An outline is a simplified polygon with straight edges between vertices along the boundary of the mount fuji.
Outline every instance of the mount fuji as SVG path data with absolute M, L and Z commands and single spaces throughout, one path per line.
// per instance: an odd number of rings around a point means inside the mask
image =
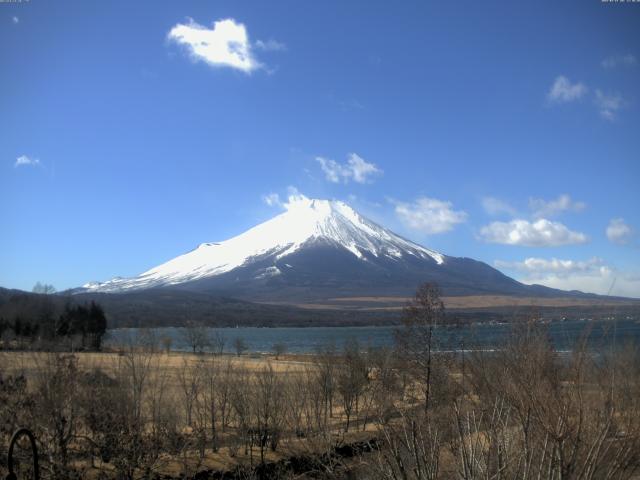
M 217 243 L 203 243 L 193 250 L 132 278 L 115 278 L 109 281 L 88 283 L 74 292 L 119 294 L 155 289 L 166 289 L 222 295 L 258 302 L 293 303 L 315 302 L 339 297 L 410 296 L 419 284 L 428 281 L 437 282 L 447 296 L 490 295 L 553 297 L 580 295 L 580 292 L 566 292 L 537 285 L 525 285 L 503 274 L 487 264 L 468 258 L 451 257 L 424 247 L 408 240 L 364 217 L 343 202 L 312 199 L 299 195 L 289 199 L 285 212 L 233 238 Z

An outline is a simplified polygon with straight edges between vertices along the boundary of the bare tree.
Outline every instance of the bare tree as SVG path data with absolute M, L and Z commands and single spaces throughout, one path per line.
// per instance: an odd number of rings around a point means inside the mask
M 56 290 L 54 286 L 50 284 L 42 283 L 38 281 L 34 286 L 32 290 L 35 293 L 47 295 L 50 295 L 56 292 Z
M 284 391 L 281 380 L 274 370 L 270 363 L 257 374 L 256 379 L 255 397 L 256 411 L 255 417 L 256 421 L 254 428 L 260 451 L 260 461 L 264 464 L 264 453 L 268 443 L 273 452 L 277 447 L 281 433 L 281 428 L 283 421 L 283 405 Z
M 188 321 L 182 329 L 182 334 L 184 339 L 188 346 L 192 349 L 193 353 L 202 353 L 205 349 L 211 345 L 211 342 L 207 328 L 203 325 L 199 323 L 191 321 Z
M 376 461 L 372 472 L 372 478 L 378 478 L 390 480 L 434 480 L 439 478 L 440 468 L 440 454 L 442 443 L 441 436 L 430 417 L 418 417 L 413 409 L 399 408 L 396 412 L 397 420 L 380 424 L 378 428 L 380 438 L 384 445 L 373 454 Z M 441 478 L 451 478 L 446 475 Z
M 309 412 L 308 406 L 311 402 L 309 385 L 307 383 L 308 375 L 306 371 L 303 373 L 295 372 L 287 375 L 287 381 L 283 384 L 286 408 L 289 413 L 286 418 L 290 429 L 298 439 L 307 436 L 310 429 L 305 427 L 304 420 L 306 416 L 312 416 Z
M 60 318 L 55 313 L 54 301 L 50 298 L 56 291 L 55 287 L 49 284 L 37 282 L 33 288 L 33 292 L 41 295 L 39 302 L 38 323 L 43 326 L 48 336 L 52 339 L 59 335 L 59 324 Z
M 203 376 L 203 385 L 202 406 L 207 424 L 208 423 L 211 434 L 211 447 L 214 452 L 217 452 L 219 447 L 218 434 L 218 426 L 220 414 L 219 410 L 221 391 L 225 388 L 222 376 L 222 370 L 214 356 L 213 359 L 204 365 Z
M 253 422 L 253 409 L 254 403 L 252 400 L 252 383 L 246 371 L 237 371 L 234 376 L 234 381 L 230 383 L 230 402 L 237 420 L 237 429 L 243 442 L 244 446 L 245 455 L 252 453 L 252 439 L 251 426 Z
M 230 358 L 220 367 L 220 371 L 217 379 L 218 383 L 215 394 L 216 405 L 216 409 L 219 414 L 221 427 L 223 434 L 226 430 L 230 421 L 229 417 L 231 393 L 235 378 L 236 373 Z
M 333 417 L 333 403 L 336 386 L 336 362 L 337 354 L 335 345 L 327 345 L 318 349 L 315 356 L 316 371 L 317 377 L 316 381 L 322 395 L 321 399 L 323 406 L 324 425 L 328 425 L 328 419 Z
M 184 358 L 181 366 L 177 374 L 177 382 L 179 386 L 183 402 L 185 414 L 185 420 L 188 427 L 193 427 L 193 411 L 200 393 L 203 373 L 203 366 L 201 362 L 191 363 L 189 358 Z
M 248 347 L 245 340 L 241 337 L 236 337 L 233 342 L 234 349 L 236 353 L 237 356 L 241 356 L 248 348 Z
M 222 355 L 226 344 L 226 339 L 224 335 L 218 330 L 214 330 L 211 336 L 210 340 L 212 351 L 214 355 Z
M 78 376 L 77 357 L 70 355 L 60 355 L 50 354 L 45 357 L 44 364 L 40 364 L 38 369 L 39 375 L 37 386 L 37 398 L 35 414 L 37 421 L 37 429 L 36 434 L 45 449 L 45 454 L 49 462 L 50 472 L 52 479 L 64 479 L 70 477 L 71 446 L 78 432 L 80 412 L 78 397 Z
M 403 328 L 396 331 L 396 340 L 400 351 L 405 357 L 423 388 L 424 402 L 424 411 L 428 414 L 432 387 L 434 336 L 435 328 L 444 322 L 444 305 L 440 297 L 439 289 L 436 284 L 426 283 L 419 287 L 414 297 L 404 310 L 403 315 Z
M 122 411 L 120 434 L 118 438 L 118 448 L 114 457 L 113 462 L 120 477 L 129 480 L 133 479 L 138 469 L 150 470 L 157 460 L 157 449 L 149 448 L 149 439 L 147 435 L 147 418 L 145 406 L 146 394 L 149 393 L 154 374 L 160 369 L 156 361 L 158 357 L 151 351 L 147 349 L 141 349 L 134 343 L 117 359 L 116 372 L 117 377 L 123 386 L 121 392 L 125 406 Z
M 161 342 L 163 349 L 167 355 L 170 354 L 173 341 L 172 337 L 167 335 L 168 336 L 164 336 L 161 338 Z
M 325 391 L 323 383 L 321 382 L 322 378 L 316 366 L 307 365 L 301 375 L 301 387 L 306 394 L 306 401 L 300 406 L 303 410 L 302 418 L 305 422 L 305 437 L 314 432 L 314 434 L 326 431 L 328 424 L 328 418 L 326 414 L 326 410 Z M 297 394 L 293 391 L 293 398 Z
M 272 347 L 273 352 L 276 360 L 279 360 L 281 356 L 285 354 L 287 350 L 287 345 L 283 342 L 276 342 Z
M 387 422 L 395 412 L 396 403 L 402 400 L 404 391 L 401 376 L 399 372 L 403 370 L 398 364 L 396 357 L 391 349 L 386 347 L 372 349 L 369 353 L 369 357 L 373 372 L 372 393 L 371 395 L 374 402 L 375 416 L 382 425 Z
M 357 416 L 362 393 L 368 381 L 368 371 L 365 359 L 360 351 L 360 347 L 356 339 L 351 339 L 345 343 L 343 358 L 343 364 L 338 371 L 337 384 L 340 395 L 342 399 L 342 404 L 346 419 L 345 432 L 349 431 L 351 418 L 353 413 Z

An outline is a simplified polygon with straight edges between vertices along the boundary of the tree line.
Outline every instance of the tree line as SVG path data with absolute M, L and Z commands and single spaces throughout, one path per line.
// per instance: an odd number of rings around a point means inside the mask
M 4 348 L 14 347 L 87 349 L 100 350 L 107 327 L 107 318 L 101 305 L 94 301 L 76 305 L 68 298 L 54 296 L 55 290 L 52 286 L 38 283 L 34 288 L 34 294 L 25 294 L 10 298 L 10 302 L 4 304 L 0 318 L 0 342 Z

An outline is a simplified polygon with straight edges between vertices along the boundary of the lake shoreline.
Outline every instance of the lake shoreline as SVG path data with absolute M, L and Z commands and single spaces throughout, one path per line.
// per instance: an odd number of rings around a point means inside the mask
M 224 345 L 221 351 L 227 354 L 237 353 L 233 344 L 239 341 L 244 344 L 241 353 L 256 354 L 272 354 L 277 345 L 285 352 L 295 354 L 312 354 L 322 350 L 340 350 L 347 341 L 357 341 L 361 348 L 393 347 L 396 332 L 403 328 L 399 325 L 384 326 L 300 327 L 237 327 L 203 328 L 207 335 L 221 337 Z M 570 351 L 575 343 L 588 332 L 588 343 L 591 348 L 600 348 L 612 342 L 621 345 L 628 341 L 640 342 L 640 321 L 632 318 L 619 320 L 571 320 L 536 324 L 541 328 L 546 329 L 554 349 L 559 352 Z M 494 322 L 436 328 L 436 338 L 441 352 L 460 352 L 489 351 L 497 349 L 514 333 L 515 324 Z M 108 330 L 104 347 L 112 349 L 131 344 L 156 343 L 158 349 L 166 349 L 177 352 L 188 352 L 193 350 L 186 338 L 186 329 L 182 327 L 161 327 L 148 329 L 125 328 Z M 205 352 L 213 350 L 206 346 L 201 349 Z

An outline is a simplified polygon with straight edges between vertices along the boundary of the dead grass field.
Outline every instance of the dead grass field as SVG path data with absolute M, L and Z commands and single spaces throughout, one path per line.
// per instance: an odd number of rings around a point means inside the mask
M 554 298 L 532 297 L 520 297 L 500 295 L 475 295 L 473 296 L 456 296 L 442 297 L 445 307 L 451 309 L 491 308 L 512 307 L 554 307 L 558 308 L 571 307 L 640 306 L 640 301 L 633 299 L 598 299 L 567 297 Z M 370 297 L 340 297 L 330 298 L 323 302 L 298 303 L 294 306 L 314 310 L 341 310 L 345 309 L 377 311 L 400 311 L 412 298 L 397 296 L 372 296 Z M 289 304 L 285 302 L 266 302 L 270 304 Z
M 234 368 L 252 372 L 259 371 L 270 364 L 277 373 L 288 374 L 299 372 L 313 365 L 311 356 L 307 357 L 302 355 L 282 355 L 277 361 L 273 355 L 244 355 L 240 356 L 226 354 L 215 357 L 217 362 L 230 362 Z M 0 351 L 0 369 L 7 373 L 24 373 L 28 375 L 39 368 L 43 364 L 50 353 L 42 352 L 16 351 Z M 107 372 L 111 372 L 121 364 L 124 355 L 116 352 L 76 352 L 80 369 L 86 371 L 98 368 Z M 213 356 L 209 354 L 193 354 L 185 352 L 157 352 L 150 354 L 152 361 L 167 372 L 175 372 L 184 367 L 185 362 L 194 363 L 204 360 L 214 360 Z
M 161 439 L 178 438 L 177 448 L 169 441 L 149 465 L 137 462 L 135 479 L 144 478 L 144 469 L 173 478 L 193 478 L 198 471 L 223 471 L 258 466 L 261 461 L 274 462 L 295 457 L 319 458 L 337 446 L 376 439 L 384 443 L 382 448 L 344 461 L 341 468 L 363 468 L 367 479 L 401 479 L 398 468 L 406 464 L 438 469 L 438 475 L 405 478 L 459 478 L 460 461 L 481 472 L 463 478 L 475 480 L 505 458 L 516 479 L 524 461 L 540 472 L 539 478 L 561 478 L 544 475 L 551 469 L 592 468 L 613 478 L 631 479 L 640 468 L 639 362 L 636 350 L 611 351 L 612 356 L 595 363 L 586 351 L 576 351 L 570 359 L 559 359 L 537 330 L 528 333 L 524 330 L 499 352 L 470 356 L 465 367 L 443 358 L 433 364 L 434 376 L 427 381 L 419 364 L 397 362 L 396 354 L 358 354 L 359 350 L 313 355 L 284 355 L 277 361 L 273 355 L 222 355 L 152 352 L 134 349 L 123 352 L 77 353 L 73 381 L 77 389 L 92 387 L 78 375 L 99 370 L 116 379 L 127 400 L 136 390 L 135 376 L 146 371 L 147 379 L 139 384 L 143 422 L 137 433 L 155 439 L 153 431 L 159 431 Z M 53 353 L 0 351 L 0 373 L 26 375 L 34 402 L 41 403 L 42 385 L 56 387 L 41 374 L 66 375 Z M 70 446 L 78 452 L 68 463 L 86 479 L 115 478 L 121 474 L 114 462 L 102 463 L 102 457 L 80 440 L 73 440 Z M 45 419 L 45 413 L 70 415 L 66 386 L 50 399 L 60 406 L 46 410 L 35 408 L 29 425 L 45 440 L 49 434 L 49 452 L 55 452 Z M 235 412 L 224 430 L 225 421 L 209 412 L 214 392 L 209 390 L 212 372 L 217 372 L 217 400 L 225 384 L 236 397 L 227 407 Z M 278 449 L 260 448 L 251 431 L 257 427 L 280 432 Z M 193 421 L 187 419 L 188 397 L 185 389 L 195 377 L 201 383 L 191 397 L 195 407 Z M 323 404 L 323 371 L 332 369 L 332 402 Z M 92 434 L 77 412 L 78 438 Z M 428 415 L 426 406 L 425 384 L 433 388 Z M 550 459 L 550 452 L 564 452 L 565 463 Z M 91 409 L 80 394 L 78 408 Z M 355 413 L 346 409 L 356 394 Z M 153 443 L 140 443 L 141 448 L 153 448 Z M 234 372 L 224 378 L 226 366 Z M 211 434 L 211 425 L 217 425 L 217 433 Z M 211 447 L 215 437 L 220 448 Z M 350 373 L 365 372 L 364 378 Z M 363 382 L 353 388 L 352 380 Z M 206 441 L 198 443 L 202 432 Z M 336 476 L 325 478 L 361 478 Z
M 311 355 L 282 355 L 277 361 L 274 355 L 218 355 L 177 352 L 147 352 L 141 350 L 138 354 L 149 362 L 151 374 L 146 383 L 156 385 L 161 383 L 164 397 L 180 417 L 184 414 L 184 401 L 179 377 L 202 363 L 212 362 L 220 366 L 230 365 L 236 375 L 241 376 L 243 372 L 250 376 L 271 369 L 285 381 L 300 377 L 317 367 Z M 242 448 L 227 446 L 239 440 L 236 428 L 230 428 L 225 432 L 219 432 L 220 448 L 216 453 L 208 446 L 202 459 L 195 448 L 186 449 L 179 455 L 161 454 L 154 467 L 154 472 L 179 478 L 187 469 L 193 473 L 205 470 L 229 471 L 239 466 L 256 465 L 260 459 L 258 446 L 254 445 L 246 453 Z M 73 354 L 21 351 L 2 351 L 0 355 L 0 372 L 4 375 L 23 375 L 29 380 L 30 389 L 36 385 L 35 379 L 50 366 L 53 356 Z M 84 373 L 99 370 L 115 378 L 122 375 L 129 353 L 107 352 L 75 352 L 79 372 Z M 273 462 L 299 455 L 313 455 L 326 450 L 328 444 L 324 441 L 316 444 L 307 438 L 298 438 L 290 435 L 282 437 L 277 452 L 266 449 L 264 453 L 266 462 Z M 337 400 L 330 415 L 329 430 L 337 433 L 331 443 L 360 441 L 372 438 L 375 434 L 375 425 L 370 423 L 361 428 L 355 422 L 351 432 L 343 433 L 344 412 Z M 98 459 L 92 465 L 89 461 L 79 460 L 74 462 L 75 468 L 83 472 L 83 478 L 91 479 L 99 478 L 102 472 L 116 473 L 112 464 L 103 463 Z M 181 431 L 187 435 L 193 435 L 194 431 L 184 423 Z M 149 386 L 149 394 L 155 395 Z

